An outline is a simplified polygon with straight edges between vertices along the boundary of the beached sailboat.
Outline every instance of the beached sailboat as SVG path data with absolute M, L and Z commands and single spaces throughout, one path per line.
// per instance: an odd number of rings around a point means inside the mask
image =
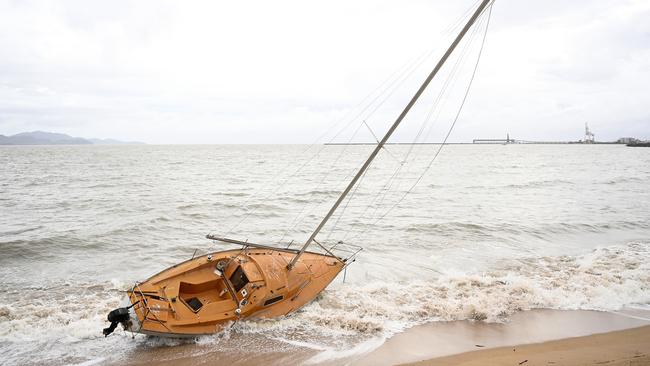
M 206 238 L 219 242 L 238 245 L 242 248 L 215 252 L 180 263 L 136 284 L 127 292 L 128 304 L 109 313 L 110 326 L 102 332 L 107 336 L 121 323 L 126 330 L 152 335 L 179 337 L 212 334 L 241 319 L 270 318 L 289 314 L 307 304 L 326 288 L 341 271 L 354 260 L 361 248 L 347 245 L 347 251 L 340 248 L 326 248 L 317 241 L 316 237 L 361 177 L 466 34 L 492 0 L 482 0 L 468 21 L 412 98 L 316 228 L 300 249 L 281 248 L 210 235 Z M 317 245 L 323 252 L 307 251 L 312 245 Z

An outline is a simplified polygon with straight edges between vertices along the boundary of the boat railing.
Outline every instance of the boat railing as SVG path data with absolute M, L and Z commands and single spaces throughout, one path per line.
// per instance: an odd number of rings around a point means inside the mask
M 359 246 L 342 242 L 342 240 L 329 247 L 315 240 L 314 242 L 325 254 L 338 258 L 344 262 L 351 263 L 363 248 Z M 298 253 L 300 249 L 291 249 L 287 246 L 283 248 L 269 245 L 260 244 L 217 236 L 210 234 L 205 238 L 215 241 L 230 244 L 240 245 L 245 248 L 249 247 L 282 251 L 294 253 Z
M 356 257 L 363 249 L 363 247 L 357 245 L 346 243 L 342 241 L 339 241 L 330 247 L 328 251 L 335 253 L 337 257 L 341 258 L 345 262 L 350 263 L 354 261 Z
M 218 242 L 230 244 L 239 245 L 245 248 L 247 247 L 265 249 L 286 251 L 289 252 L 297 252 L 300 250 L 296 249 L 281 248 L 270 245 L 259 244 L 247 241 L 243 241 L 235 239 L 221 237 L 216 235 L 208 234 L 205 238 Z
M 153 311 L 148 302 L 147 297 L 144 292 L 140 289 L 139 283 L 136 282 L 130 291 L 127 291 L 127 293 L 130 292 L 137 296 L 136 291 L 139 293 L 140 299 L 136 302 L 132 304 L 134 305 L 140 303 L 146 311 L 142 311 L 143 315 L 142 324 L 147 320 L 156 322 L 163 326 L 167 331 L 172 332 L 163 321 L 157 316 L 156 311 Z M 149 313 L 153 316 L 155 320 L 148 318 Z M 160 308 L 155 310 L 160 311 Z M 168 299 L 165 300 L 169 301 Z

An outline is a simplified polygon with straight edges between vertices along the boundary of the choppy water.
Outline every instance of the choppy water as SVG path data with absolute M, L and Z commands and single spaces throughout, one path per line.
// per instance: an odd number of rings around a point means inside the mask
M 321 352 L 309 362 L 350 354 L 380 344 L 383 339 L 412 325 L 429 321 L 468 319 L 492 322 L 506 321 L 513 312 L 535 308 L 616 310 L 624 306 L 650 304 L 650 150 L 611 146 L 542 145 L 532 146 L 448 146 L 410 194 L 378 221 L 415 181 L 434 154 L 436 145 L 415 146 L 413 157 L 389 187 L 385 185 L 410 147 L 389 146 L 363 180 L 340 220 L 335 216 L 320 238 L 331 243 L 340 240 L 366 247 L 348 271 L 345 284 L 340 276 L 314 303 L 286 319 L 239 323 L 226 334 L 186 342 L 166 341 L 138 336 L 135 340 L 120 333 L 105 339 L 101 335 L 106 313 L 120 303 L 119 290 L 199 251 L 219 249 L 203 237 L 210 231 L 261 243 L 304 241 L 371 147 L 367 146 L 326 146 L 317 157 L 304 146 L 0 146 L 0 346 L 4 364 L 108 362 L 121 362 L 139 353 L 164 348 L 167 359 L 177 349 L 196 355 L 206 350 L 235 351 L 255 340 L 255 351 L 261 354 L 306 347 Z

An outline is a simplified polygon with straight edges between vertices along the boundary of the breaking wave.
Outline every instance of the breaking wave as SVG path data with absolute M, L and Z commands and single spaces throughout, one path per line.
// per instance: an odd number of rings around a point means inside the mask
M 378 337 L 385 338 L 414 325 L 434 321 L 469 320 L 491 322 L 504 322 L 515 312 L 539 308 L 562 309 L 616 310 L 628 304 L 645 304 L 650 302 L 650 243 L 634 242 L 625 245 L 599 248 L 585 255 L 525 258 L 498 265 L 484 273 L 446 273 L 428 281 L 423 280 L 394 283 L 375 281 L 364 283 L 333 284 L 313 302 L 295 314 L 278 320 L 256 320 L 237 323 L 231 331 L 243 334 L 260 334 L 266 337 L 280 337 L 288 342 L 305 341 L 304 334 L 312 334 L 314 339 L 306 339 L 330 351 L 347 344 Z M 65 283 L 27 289 L 22 294 L 17 291 L 7 293 L 0 302 L 0 344 L 10 344 L 8 360 L 20 360 L 22 353 L 50 347 L 56 342 L 70 343 L 91 342 L 90 351 L 105 343 L 101 335 L 106 313 L 117 306 L 127 283 L 114 282 L 98 284 L 83 284 Z M 188 341 L 148 340 L 148 347 L 169 346 Z M 209 339 L 189 340 L 188 342 L 216 342 Z M 114 337 L 110 342 L 126 342 L 124 338 Z M 220 342 L 229 335 L 220 334 L 215 339 Z M 300 334 L 299 338 L 292 340 L 290 334 Z
M 449 273 L 429 281 L 413 281 L 398 283 L 373 282 L 364 284 L 339 285 L 325 292 L 314 302 L 299 312 L 289 324 L 296 327 L 306 327 L 372 335 L 395 332 L 420 323 L 434 321 L 470 320 L 492 322 L 504 322 L 515 312 L 539 308 L 554 309 L 616 310 L 630 303 L 650 303 L 650 243 L 636 243 L 597 249 L 587 255 L 532 258 L 519 259 L 516 264 L 507 264 L 483 273 Z M 276 327 L 285 327 L 287 322 L 277 322 Z

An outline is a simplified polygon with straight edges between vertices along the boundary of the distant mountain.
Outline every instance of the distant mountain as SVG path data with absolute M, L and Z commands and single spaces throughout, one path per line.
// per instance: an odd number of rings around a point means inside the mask
M 78 145 L 101 144 L 143 144 L 139 142 L 125 142 L 112 139 L 88 139 L 70 136 L 65 134 L 40 131 L 34 131 L 32 132 L 26 132 L 8 136 L 0 135 L 0 145 Z
M 9 145 L 69 145 L 92 144 L 92 142 L 86 139 L 73 137 L 64 134 L 39 131 L 32 132 L 26 132 L 17 134 L 12 136 L 4 137 L 2 144 Z

